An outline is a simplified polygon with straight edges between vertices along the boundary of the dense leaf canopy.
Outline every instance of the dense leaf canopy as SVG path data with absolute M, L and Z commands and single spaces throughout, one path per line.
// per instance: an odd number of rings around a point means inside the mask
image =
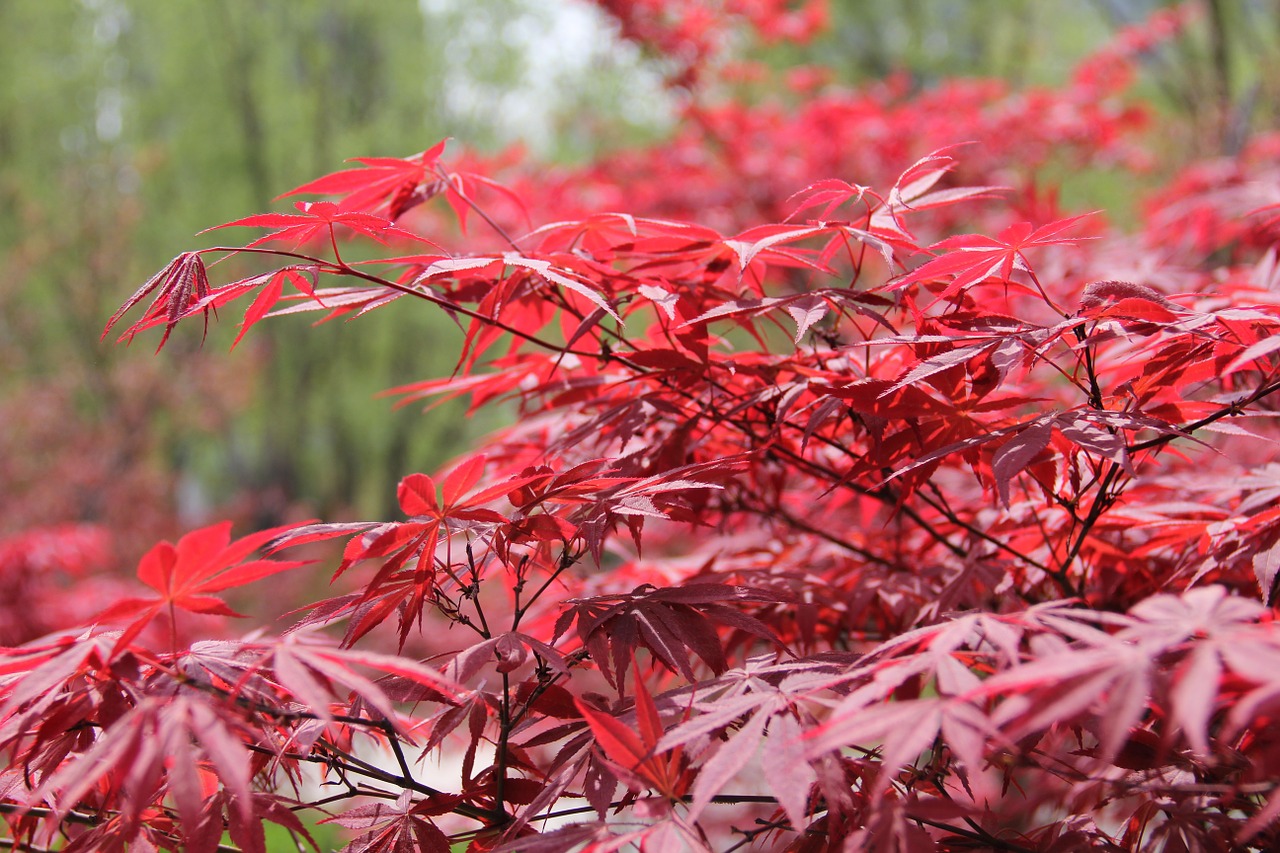
M 519 418 L 436 474 L 408 473 L 399 485 L 396 520 L 312 522 L 233 537 L 224 523 L 155 546 L 138 565 L 139 589 L 80 617 L 82 624 L 0 651 L 0 806 L 16 844 L 72 850 L 264 850 L 263 821 L 306 839 L 316 817 L 352 831 L 348 851 L 471 850 L 1145 850 L 1272 849 L 1280 813 L 1280 640 L 1273 607 L 1280 555 L 1275 401 L 1280 385 L 1276 139 L 1261 136 L 1229 164 L 1196 164 L 1152 198 L 1131 231 L 1096 213 L 1065 211 L 1021 175 L 1052 162 L 1137 169 L 1147 153 L 1149 113 L 1123 95 L 1128 64 L 1188 23 L 1186 12 L 1163 13 L 1090 59 L 1066 87 L 1013 93 L 998 84 L 956 83 L 935 91 L 826 89 L 796 107 L 691 104 L 688 130 L 668 144 L 572 169 L 529 169 L 436 146 L 403 159 L 371 158 L 298 187 L 296 212 L 256 214 L 227 224 L 255 230 L 241 241 L 182 253 L 144 284 L 110 320 L 107 333 L 168 339 L 175 326 L 243 310 L 240 334 L 282 313 L 354 320 L 371 311 L 443 311 L 465 334 L 453 373 L 391 390 L 402 404 L 466 397 L 475 411 L 508 404 Z M 331 597 L 291 611 L 287 627 L 236 635 L 229 596 L 276 573 L 312 571 L 293 554 L 340 541 Z M 632 3 L 619 13 L 629 34 L 680 56 L 679 83 L 699 79 L 723 22 L 691 3 Z M 728 4 L 731 13 L 770 37 L 800 38 L 821 21 L 819 4 Z M 220 282 L 214 261 L 230 256 L 262 263 L 251 276 Z M 433 772 L 436 754 L 457 759 L 457 773 Z

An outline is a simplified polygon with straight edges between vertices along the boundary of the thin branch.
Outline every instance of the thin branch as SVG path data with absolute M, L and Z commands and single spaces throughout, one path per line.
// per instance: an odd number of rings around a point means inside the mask
M 0 801 L 0 814 L 30 815 L 42 818 L 57 818 L 60 823 L 69 823 L 94 827 L 100 826 L 104 821 L 102 816 L 73 811 L 60 813 L 53 809 L 38 807 L 29 807 L 16 803 Z M 6 846 L 29 853 L 45 853 L 45 849 L 19 843 L 12 839 L 0 838 L 0 846 Z M 214 849 L 219 853 L 242 853 L 239 847 L 219 843 Z M 120 814 L 119 812 L 105 812 L 111 819 Z M 168 835 L 172 838 L 176 841 L 176 837 Z
M 504 241 L 516 251 L 520 251 L 520 247 L 507 231 L 494 221 L 487 212 L 472 200 L 469 196 L 456 186 L 451 175 L 450 176 L 437 161 L 435 168 L 437 175 L 447 184 L 449 189 L 465 202 L 471 210 L 481 217 Z

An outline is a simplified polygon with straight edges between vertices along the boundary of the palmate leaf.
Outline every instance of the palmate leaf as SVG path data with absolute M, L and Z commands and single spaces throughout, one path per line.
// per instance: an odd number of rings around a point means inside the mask
M 58 640 L 15 649 L 0 649 L 0 677 L 3 681 L 3 703 L 0 707 L 0 725 L 8 724 L 15 714 L 39 717 L 64 694 L 64 690 L 94 663 L 110 660 L 114 637 L 107 635 Z
M 714 320 L 732 320 L 738 318 L 751 317 L 780 309 L 785 310 L 797 326 L 793 341 L 798 345 L 807 331 L 826 317 L 832 307 L 830 301 L 841 297 L 838 293 L 812 292 L 786 297 L 770 297 L 762 299 L 735 300 L 715 307 L 692 319 L 680 324 L 679 329 Z M 673 311 L 670 319 L 674 319 Z
M 788 203 L 800 201 L 787 218 L 788 222 L 796 218 L 804 211 L 819 205 L 826 205 L 817 218 L 821 220 L 829 220 L 835 209 L 846 203 L 857 205 L 870 191 L 869 187 L 852 184 L 836 179 L 825 179 L 814 183 L 787 199 Z
M 268 315 L 284 293 L 284 284 L 291 284 L 297 291 L 313 300 L 321 307 L 327 307 L 316 294 L 314 270 L 306 271 L 290 267 L 286 267 L 271 274 L 257 296 L 245 312 L 240 329 L 232 345 L 233 349 L 237 346 L 249 329 Z
M 1048 446 L 1053 430 L 1053 418 L 1040 418 L 1016 433 L 998 448 L 992 458 L 991 468 L 1000 500 L 1007 508 L 1010 504 L 1010 489 L 1013 478 L 1025 469 L 1030 462 Z
M 428 688 L 432 695 L 449 702 L 461 702 L 470 691 L 434 668 L 410 658 L 367 651 L 336 648 L 316 638 L 295 634 L 270 647 L 270 668 L 278 682 L 312 713 L 327 721 L 332 719 L 332 708 L 335 703 L 350 708 L 353 700 L 375 710 L 379 716 L 403 732 L 400 719 L 393 702 L 382 687 L 361 670 L 369 670 Z
M 395 220 L 415 204 L 421 203 L 440 191 L 442 186 L 432 187 L 428 177 L 433 174 L 449 140 L 446 138 L 420 154 L 405 158 L 354 158 L 364 167 L 338 171 L 302 185 L 278 197 L 283 198 L 303 194 L 339 196 L 343 198 L 342 206 L 348 210 L 374 213 L 385 207 L 388 218 Z
M 804 227 L 771 226 L 749 230 L 723 242 L 734 251 L 738 261 L 740 270 L 745 274 L 755 259 L 763 253 L 767 253 L 766 257 L 775 262 L 793 263 L 799 260 L 798 256 L 792 254 L 779 252 L 774 247 L 806 239 L 821 234 L 827 233 L 828 229 L 821 227 Z
M 231 522 L 224 522 L 188 533 L 175 545 L 165 542 L 158 544 L 142 558 L 137 570 L 138 579 L 157 592 L 155 596 L 122 600 L 104 610 L 95 620 L 100 624 L 126 619 L 133 619 L 116 642 L 116 650 L 125 649 L 156 616 L 173 608 L 196 613 L 241 616 L 214 594 L 245 585 L 285 570 L 305 565 L 307 561 L 283 561 L 267 558 L 245 562 L 244 558 L 261 549 L 291 527 L 283 527 L 260 531 L 232 542 L 230 538 Z
M 399 648 L 403 648 L 416 621 L 436 592 L 437 576 L 443 573 L 451 581 L 468 570 L 450 566 L 449 554 L 454 538 L 462 531 L 489 541 L 510 528 L 509 517 L 485 505 L 540 479 L 536 476 L 514 477 L 468 494 L 482 476 L 486 458 L 482 455 L 465 459 L 444 479 L 442 495 L 431 476 L 416 473 L 401 480 L 397 493 L 402 510 L 411 517 L 408 521 L 334 528 L 322 525 L 297 531 L 296 543 L 329 537 L 354 529 L 364 531 L 348 541 L 342 559 L 333 576 L 335 580 L 356 564 L 370 559 L 387 558 L 360 594 L 333 613 L 353 616 L 344 640 L 349 646 L 383 622 L 391 612 L 400 612 Z M 273 548 L 294 543 L 277 542 Z M 437 549 L 445 551 L 445 556 L 437 556 Z
M 659 753 L 658 748 L 665 730 L 653 698 L 638 673 L 633 658 L 631 667 L 636 673 L 634 684 L 634 728 L 618 718 L 595 708 L 580 699 L 575 699 L 575 704 L 590 728 L 597 746 L 607 761 L 617 772 L 621 781 L 639 791 L 651 788 L 671 798 L 682 798 L 686 792 L 691 777 L 682 748 L 678 746 Z
M 995 239 L 981 235 L 962 235 L 951 237 L 930 246 L 928 251 L 950 250 L 891 283 L 890 290 L 901 289 L 918 282 L 950 277 L 951 281 L 937 298 L 946 299 L 984 280 L 994 277 L 1002 281 L 1009 281 L 1014 269 L 1028 270 L 1029 265 L 1024 253 L 1026 249 L 1054 245 L 1070 245 L 1089 238 L 1063 236 L 1066 232 L 1093 214 L 1087 214 L 1053 222 L 1038 228 L 1024 222 L 1009 226 Z
M 874 209 L 869 223 L 873 229 L 889 234 L 911 235 L 904 222 L 907 213 L 956 204 L 964 200 L 985 198 L 1008 189 L 998 186 L 958 187 L 933 190 L 936 185 L 954 169 L 955 159 L 948 153 L 961 146 L 948 145 L 919 159 L 899 176 L 887 198 Z
M 245 248 L 253 248 L 269 242 L 282 241 L 298 246 L 319 238 L 333 238 L 335 226 L 341 226 L 385 245 L 392 237 L 441 248 L 434 242 L 416 233 L 396 226 L 393 221 L 373 214 L 347 210 L 332 202 L 296 202 L 297 214 L 273 213 L 259 214 L 225 223 L 214 228 L 249 227 L 272 229 L 271 233 L 247 243 Z
M 643 586 L 624 596 L 604 596 L 566 601 L 570 607 L 557 619 L 555 637 L 563 635 L 576 620 L 578 638 L 609 681 L 620 689 L 635 650 L 641 646 L 646 648 L 666 667 L 691 681 L 695 680 L 690 658 L 694 655 L 719 675 L 728 666 L 715 624 L 727 625 L 773 642 L 780 642 L 764 623 L 730 606 L 726 602 L 778 603 L 786 600 L 785 596 L 771 591 L 711 583 L 700 583 L 664 589 Z
M 995 726 L 984 711 L 970 702 L 957 699 L 935 698 L 869 705 L 863 703 L 864 697 L 857 697 L 857 701 L 847 701 L 836 708 L 829 720 L 804 734 L 809 761 L 833 749 L 879 743 L 878 756 L 882 775 L 891 776 L 910 766 L 941 737 L 970 772 L 975 773 L 983 768 L 985 750 L 999 741 Z M 875 782 L 872 802 L 877 800 L 888 791 L 884 776 Z

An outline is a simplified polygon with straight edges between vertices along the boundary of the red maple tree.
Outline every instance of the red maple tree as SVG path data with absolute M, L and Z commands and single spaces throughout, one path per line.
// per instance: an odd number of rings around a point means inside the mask
M 145 593 L 103 605 L 82 624 L 0 652 L 0 808 L 17 847 L 73 850 L 264 850 L 263 821 L 281 824 L 305 842 L 317 818 L 354 831 L 348 851 L 471 850 L 1263 850 L 1280 843 L 1280 638 L 1273 605 L 1280 565 L 1280 471 L 1273 453 L 1280 356 L 1274 140 L 1262 139 L 1225 170 L 1195 166 L 1152 200 L 1132 234 L 1095 215 L 1064 215 L 1044 193 L 996 189 L 1048 157 L 1050 133 L 1008 122 L 1030 103 L 1049 104 L 1082 164 L 1136 155 L 1142 112 L 1083 73 L 1061 91 L 1018 95 L 972 83 L 970 98 L 827 92 L 820 108 L 691 108 L 695 127 L 668 149 L 624 154 L 572 173 L 518 173 L 504 190 L 476 159 L 447 159 L 443 144 L 406 159 L 373 158 L 295 190 L 326 198 L 229 224 L 259 230 L 244 244 L 185 252 L 146 283 L 111 321 L 146 303 L 123 337 L 175 326 L 243 299 L 242 333 L 273 314 L 352 318 L 372 310 L 443 310 L 466 331 L 454 374 L 393 390 L 404 404 L 467 395 L 475 406 L 514 405 L 519 420 L 437 475 L 409 473 L 398 488 L 403 519 L 297 525 L 235 538 L 220 524 L 156 546 L 137 568 Z M 225 594 L 302 564 L 279 553 L 345 539 L 331 597 L 294 611 L 287 629 L 192 638 L 190 614 L 234 615 Z M 233 253 L 270 263 L 260 274 L 215 285 L 206 261 Z M 637 4 L 631 26 L 661 36 L 660 4 Z M 1150 43 L 1130 33 L 1102 57 L 1113 65 Z M 373 261 L 343 258 L 347 238 L 384 248 Z M 754 22 L 809 20 L 764 3 Z M 458 759 L 452 776 L 432 769 L 440 753 Z M 671 19 L 686 29 L 693 4 L 679 3 Z

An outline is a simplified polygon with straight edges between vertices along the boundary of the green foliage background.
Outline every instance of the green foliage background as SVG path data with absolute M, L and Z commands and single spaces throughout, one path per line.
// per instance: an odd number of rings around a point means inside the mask
M 0 9 L 0 192 L 0 263 L 12 273 L 0 290 L 2 351 L 8 364 L 0 389 L 11 400 L 73 365 L 93 367 L 78 381 L 69 431 L 120 416 L 119 403 L 106 378 L 122 360 L 141 357 L 97 340 L 102 324 L 117 304 L 171 256 L 218 235 L 192 238 L 202 228 L 273 207 L 272 196 L 358 156 L 404 156 L 452 133 L 472 148 L 495 149 L 510 133 L 481 103 L 460 103 L 446 88 L 463 62 L 477 95 L 516 88 L 525 63 L 521 48 L 498 23 L 538 15 L 528 4 L 498 0 L 473 8 L 420 6 L 415 0 L 323 4 L 128 0 L 6 0 Z M 361 334 L 344 333 L 341 324 L 310 331 L 305 320 L 271 322 L 229 358 L 251 401 L 226 425 L 171 422 L 158 404 L 148 446 L 120 465 L 153 464 L 186 476 L 186 489 L 156 499 L 183 501 L 191 518 L 246 491 L 257 524 L 275 523 L 304 495 L 307 512 L 330 516 L 348 511 L 369 515 L 390 511 L 394 481 L 410 470 L 430 470 L 449 457 L 468 433 L 484 426 L 467 423 L 455 407 L 428 419 L 373 397 L 382 388 L 450 370 L 458 338 L 452 323 L 440 315 L 382 312 L 361 320 Z M 546 123 L 565 125 L 574 109 L 618 108 L 626 65 L 611 61 L 590 76 L 591 86 L 560 99 Z M 159 358 L 177 385 L 199 341 L 189 334 Z M 220 358 L 235 318 L 225 317 L 201 359 Z M 454 38 L 467 22 L 495 38 Z M 86 507 L 67 506 L 68 516 L 93 515 Z M 222 428 L 214 439 L 201 426 Z

